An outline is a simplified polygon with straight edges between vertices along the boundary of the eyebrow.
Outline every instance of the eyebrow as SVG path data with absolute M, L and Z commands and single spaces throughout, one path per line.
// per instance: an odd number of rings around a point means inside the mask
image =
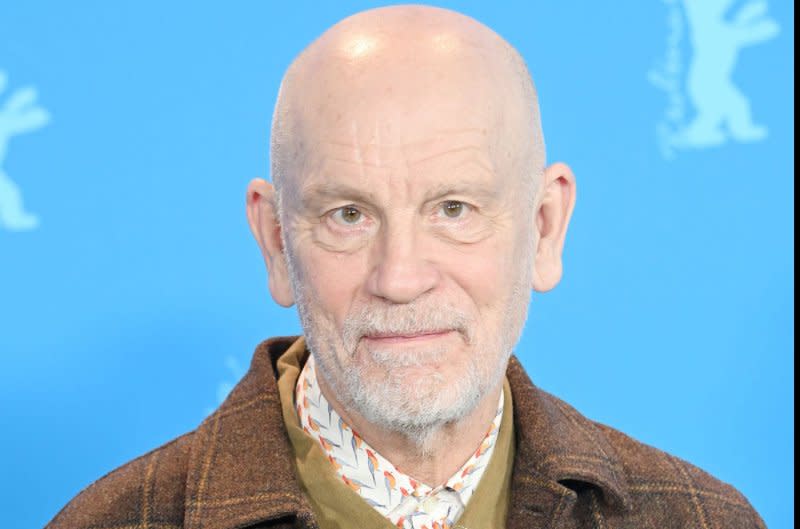
M 301 190 L 301 203 L 305 209 L 313 209 L 320 204 L 330 200 L 343 200 L 373 205 L 377 202 L 374 193 L 347 184 L 337 183 L 322 183 L 309 185 Z M 490 189 L 475 182 L 462 181 L 460 182 L 444 182 L 437 185 L 425 193 L 423 202 L 426 203 L 452 195 L 457 195 L 482 198 L 486 200 L 495 200 L 500 194 L 500 189 Z
M 319 204 L 326 201 L 335 199 L 340 200 L 342 199 L 355 202 L 367 203 L 371 204 L 375 202 L 375 197 L 373 193 L 347 184 L 339 183 L 322 183 L 305 186 L 300 190 L 300 201 L 307 210 Z
M 496 199 L 501 192 L 497 189 L 491 189 L 477 183 L 468 181 L 462 181 L 450 183 L 442 183 L 429 190 L 425 195 L 424 201 L 427 202 L 443 198 L 450 195 L 460 195 L 490 199 Z

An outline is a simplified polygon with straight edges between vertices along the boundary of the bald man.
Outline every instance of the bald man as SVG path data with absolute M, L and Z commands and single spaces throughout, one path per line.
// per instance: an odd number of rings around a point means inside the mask
M 342 528 L 453 528 L 478 529 L 549 527 L 590 528 L 753 528 L 765 526 L 742 494 L 693 466 L 585 418 L 568 405 L 535 387 L 512 354 L 525 322 L 531 289 L 546 292 L 560 281 L 562 248 L 575 199 L 575 178 L 565 164 L 546 165 L 536 94 L 522 58 L 506 41 L 476 21 L 448 10 L 404 5 L 363 12 L 337 23 L 301 53 L 286 72 L 278 97 L 272 131 L 272 185 L 258 178 L 248 184 L 246 206 L 249 224 L 265 259 L 272 298 L 283 307 L 297 305 L 304 336 L 267 340 L 257 347 L 250 370 L 224 403 L 195 430 L 131 462 L 91 485 L 58 514 L 48 527 L 137 529 Z

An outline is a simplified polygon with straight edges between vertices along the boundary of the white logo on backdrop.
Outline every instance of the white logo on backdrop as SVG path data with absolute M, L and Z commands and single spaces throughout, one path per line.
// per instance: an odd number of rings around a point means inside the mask
M 47 124 L 50 119 L 49 113 L 36 103 L 37 93 L 34 87 L 24 87 L 10 93 L 4 104 L 0 98 L 0 228 L 5 228 L 12 231 L 20 231 L 33 230 L 40 224 L 37 216 L 24 209 L 22 193 L 19 187 L 6 173 L 4 169 L 4 164 L 8 150 L 9 140 L 14 136 L 39 129 Z M 7 75 L 0 69 L 0 96 L 2 96 L 7 84 Z
M 218 384 L 216 394 L 217 406 L 221 404 L 227 397 L 233 388 L 244 375 L 246 371 L 236 358 L 232 356 L 227 356 L 225 359 L 225 364 L 231 378 L 225 380 Z M 205 409 L 205 414 L 207 415 L 213 412 L 214 408 L 210 407 Z
M 744 2 L 733 0 L 663 0 L 668 8 L 668 31 L 666 52 L 659 65 L 648 73 L 648 81 L 668 94 L 668 106 L 657 129 L 661 150 L 665 157 L 671 158 L 678 149 L 699 149 L 722 145 L 728 141 L 753 142 L 765 139 L 769 130 L 763 125 L 753 121 L 750 101 L 734 83 L 732 76 L 741 49 L 773 39 L 779 32 L 779 27 L 775 20 L 767 17 L 767 0 L 748 0 Z M 686 47 L 692 52 L 686 64 L 682 58 Z M 688 47 L 683 41 L 688 35 Z M 689 103 L 694 111 L 689 114 Z

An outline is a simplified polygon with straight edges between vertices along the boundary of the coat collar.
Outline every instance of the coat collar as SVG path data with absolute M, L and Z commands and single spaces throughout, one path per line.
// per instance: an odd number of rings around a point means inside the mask
M 554 509 L 563 508 L 577 499 L 577 493 L 588 487 L 598 491 L 606 508 L 625 512 L 631 508 L 631 500 L 620 460 L 605 434 L 597 425 L 583 416 L 569 405 L 535 386 L 516 357 L 511 357 L 507 371 L 507 377 L 512 391 L 516 441 L 516 454 L 512 482 L 512 505 L 524 510 L 542 513 L 552 513 Z
M 184 528 L 190 529 L 240 529 L 260 522 L 285 520 L 285 527 L 316 528 L 311 508 L 297 481 L 292 449 L 284 427 L 277 385 L 277 359 L 298 337 L 282 337 L 263 341 L 256 349 L 249 370 L 221 406 L 204 421 L 194 433 L 186 481 Z M 507 373 L 512 392 L 516 439 L 516 448 L 509 527 L 525 525 L 510 523 L 515 516 L 521 519 L 528 514 L 546 514 L 575 501 L 577 490 L 587 486 L 599 489 L 604 502 L 614 509 L 627 509 L 630 504 L 620 464 L 613 448 L 598 428 L 568 405 L 535 387 L 516 358 L 512 357 Z

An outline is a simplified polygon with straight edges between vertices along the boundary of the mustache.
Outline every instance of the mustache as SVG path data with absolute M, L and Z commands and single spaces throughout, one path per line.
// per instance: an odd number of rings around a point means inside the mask
M 342 336 L 346 344 L 353 346 L 365 336 L 390 334 L 407 335 L 438 332 L 449 330 L 459 332 L 468 344 L 472 342 L 472 320 L 465 312 L 447 303 L 438 303 L 428 301 L 409 305 L 374 304 L 361 307 L 347 315 L 342 327 Z

